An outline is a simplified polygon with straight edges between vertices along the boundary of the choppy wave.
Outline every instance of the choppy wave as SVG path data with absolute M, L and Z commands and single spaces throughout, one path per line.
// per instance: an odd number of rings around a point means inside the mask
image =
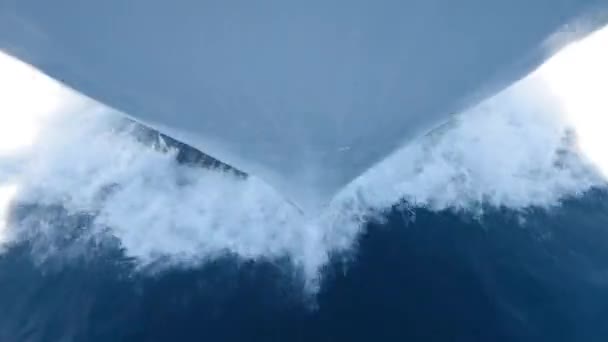
M 405 210 L 415 206 L 429 209 L 463 211 L 479 216 L 487 206 L 510 208 L 524 213 L 531 208 L 551 209 L 566 198 L 579 195 L 595 187 L 603 187 L 605 182 L 601 163 L 589 152 L 604 140 L 587 143 L 589 119 L 594 127 L 603 125 L 608 104 L 597 95 L 599 87 L 608 84 L 608 74 L 597 82 L 599 64 L 586 75 L 595 82 L 581 80 L 584 71 L 577 72 L 577 101 L 567 100 L 572 91 L 558 92 L 563 88 L 547 87 L 559 83 L 560 69 L 545 67 L 508 89 L 463 113 L 430 134 L 408 144 L 350 184 L 320 213 L 302 213 L 262 181 L 253 176 L 245 179 L 228 172 L 200 168 L 177 163 L 174 150 L 161 151 L 135 137 L 120 114 L 69 91 L 13 60 L 3 56 L 2 67 L 20 70 L 9 81 L 21 87 L 6 87 L 1 90 L 15 100 L 0 105 L 2 130 L 0 138 L 0 227 L 0 243 L 8 248 L 25 240 L 38 239 L 34 254 L 43 259 L 54 253 L 67 253 L 61 242 L 74 233 L 54 223 L 56 215 L 44 210 L 18 216 L 21 207 L 60 208 L 61 213 L 81 220 L 77 244 L 69 248 L 70 256 L 90 253 L 91 244 L 109 239 L 117 243 L 125 255 L 141 266 L 159 265 L 193 265 L 227 255 L 249 260 L 289 259 L 313 285 L 320 269 L 332 256 L 351 251 L 366 221 L 382 218 L 382 212 L 399 205 Z M 578 66 L 592 60 L 605 50 L 578 48 Z M 608 32 L 591 36 L 587 46 L 600 46 Z M 592 108 L 576 107 L 573 103 L 586 103 L 587 93 L 596 99 Z M 52 100 L 40 106 L 39 94 L 46 94 Z M 568 73 L 561 73 L 562 82 L 569 83 Z

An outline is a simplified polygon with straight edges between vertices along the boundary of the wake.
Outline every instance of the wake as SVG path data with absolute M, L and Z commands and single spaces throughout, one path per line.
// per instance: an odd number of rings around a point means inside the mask
M 0 69 L 19 70 L 2 82 L 2 91 L 11 101 L 0 101 L 0 244 L 6 249 L 33 238 L 43 242 L 33 255 L 39 259 L 64 250 L 56 237 L 71 234 L 53 220 L 54 216 L 31 213 L 16 215 L 17 210 L 33 206 L 58 207 L 68 216 L 85 215 L 88 219 L 79 238 L 81 249 L 70 249 L 71 254 L 87 254 L 90 243 L 113 238 L 124 254 L 141 266 L 193 266 L 228 255 L 245 260 L 268 260 L 287 259 L 302 272 L 309 284 L 316 284 L 320 270 L 333 256 L 350 252 L 367 221 L 382 218 L 383 213 L 396 205 L 405 203 L 405 208 L 422 207 L 434 210 L 456 210 L 482 217 L 484 207 L 510 208 L 523 214 L 530 208 L 551 208 L 559 205 L 562 200 L 605 185 L 605 170 L 594 154 L 598 145 L 606 146 L 604 136 L 588 143 L 591 134 L 588 127 L 604 127 L 608 106 L 597 89 L 608 89 L 608 74 L 601 61 L 608 60 L 608 51 L 597 46 L 608 46 L 608 32 L 600 31 L 578 45 L 576 53 L 561 53 L 556 58 L 576 58 L 577 63 L 550 62 L 519 83 L 463 113 L 433 132 L 407 145 L 368 171 L 344 189 L 319 213 L 303 213 L 256 176 L 244 178 L 227 171 L 203 168 L 177 163 L 175 149 L 158 150 L 158 140 L 144 143 L 133 134 L 132 125 L 121 114 L 72 92 L 9 57 L 0 58 Z M 568 67 L 587 64 L 591 59 L 597 61 L 587 76 L 595 82 L 577 78 L 576 101 L 568 98 L 574 92 L 558 85 L 574 82 L 566 75 L 584 76 L 584 72 L 563 72 Z M 576 107 L 588 99 L 594 95 L 594 107 Z

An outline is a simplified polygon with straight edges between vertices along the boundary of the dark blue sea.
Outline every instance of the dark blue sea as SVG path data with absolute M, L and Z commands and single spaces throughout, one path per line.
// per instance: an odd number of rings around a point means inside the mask
M 287 261 L 244 261 L 228 256 L 193 269 L 176 267 L 153 275 L 134 271 L 133 262 L 122 255 L 118 245 L 95 246 L 88 257 L 62 262 L 60 255 L 41 262 L 31 257 L 34 243 L 22 242 L 0 257 L 0 341 L 599 341 L 606 341 L 608 333 L 608 193 L 596 189 L 580 197 L 567 200 L 554 209 L 530 210 L 524 214 L 498 209 L 487 210 L 482 217 L 448 211 L 432 212 L 422 209 L 404 212 L 396 208 L 388 214 L 385 223 L 370 223 L 351 256 L 337 259 L 324 268 L 321 287 L 315 294 L 303 289 L 302 281 Z M 45 208 L 29 205 L 15 209 L 17 218 L 35 214 L 51 215 L 54 223 L 75 234 L 87 226 L 87 216 L 63 214 L 61 208 Z M 63 246 L 68 253 L 73 236 L 66 234 Z
M 479 213 L 453 210 L 433 211 L 401 203 L 385 213 L 382 219 L 369 220 L 350 252 L 336 255 L 322 268 L 318 287 L 311 290 L 302 274 L 289 259 L 243 259 L 229 253 L 195 265 L 177 265 L 149 273 L 126 254 L 118 239 L 84 240 L 79 238 L 92 227 L 95 213 L 66 211 L 61 204 L 17 203 L 12 207 L 11 220 L 16 226 L 31 219 L 43 222 L 55 232 L 52 243 L 35 234 L 10 245 L 0 256 L 0 341 L 307 341 L 478 341 L 482 342 L 519 341 L 606 341 L 608 337 L 608 190 L 593 189 L 565 199 L 553 207 L 516 210 L 488 206 Z M 167 138 L 180 151 L 176 156 L 180 163 L 231 169 L 182 144 Z M 53 249 L 45 258 L 36 257 L 46 248 Z M 84 242 L 86 253 L 74 252 L 82 249 Z

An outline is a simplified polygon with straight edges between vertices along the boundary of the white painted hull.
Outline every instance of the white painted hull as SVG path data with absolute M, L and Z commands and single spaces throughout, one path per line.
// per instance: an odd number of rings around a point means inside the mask
M 326 202 L 335 192 L 405 142 L 429 131 L 454 113 L 522 77 L 553 53 L 563 41 L 549 45 L 547 39 L 578 17 L 589 31 L 604 23 L 605 16 L 584 17 L 608 6 L 608 0 L 425 0 L 379 1 L 193 0 L 164 1 L 158 0 L 0 0 L 0 48 L 84 93 L 240 169 L 263 178 L 305 207 Z

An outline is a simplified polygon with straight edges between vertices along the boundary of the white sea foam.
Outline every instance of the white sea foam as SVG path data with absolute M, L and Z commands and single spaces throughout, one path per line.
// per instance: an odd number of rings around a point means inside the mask
M 366 220 L 404 199 L 411 204 L 436 210 L 449 209 L 478 211 L 484 204 L 523 210 L 531 206 L 552 207 L 566 196 L 574 196 L 604 183 L 602 172 L 606 167 L 595 155 L 608 145 L 608 135 L 590 132 L 587 127 L 605 126 L 608 103 L 602 94 L 608 81 L 608 74 L 593 72 L 606 67 L 605 59 L 594 58 L 600 49 L 605 54 L 608 46 L 603 33 L 580 43 L 574 58 L 567 66 L 576 70 L 563 73 L 564 67 L 544 67 L 521 82 L 462 114 L 431 134 L 410 143 L 367 172 L 342 191 L 324 211 L 312 214 L 301 212 L 255 176 L 245 180 L 228 173 L 179 165 L 171 152 L 163 153 L 137 141 L 127 131 L 120 129 L 124 124 L 120 114 L 58 86 L 45 77 L 34 77 L 30 68 L 1 82 L 3 95 L 20 101 L 0 101 L 0 116 L 3 129 L 0 141 L 0 189 L 8 189 L 0 204 L 0 217 L 4 223 L 4 243 L 18 241 L 25 226 L 42 226 L 41 219 L 10 220 L 10 205 L 18 203 L 60 204 L 70 213 L 88 213 L 95 217 L 89 233 L 115 236 L 126 253 L 144 265 L 163 259 L 181 263 L 198 263 L 229 253 L 247 259 L 270 259 L 286 257 L 303 270 L 308 278 L 314 280 L 320 267 L 326 263 L 331 253 L 350 250 Z M 573 89 L 554 86 L 564 81 L 564 75 L 578 75 L 576 66 L 584 66 L 594 80 L 582 79 L 576 83 L 576 101 L 567 100 Z M 45 95 L 52 99 L 48 104 L 32 109 L 31 105 Z M 11 68 L 20 63 L 2 56 L 0 66 Z M 574 103 L 588 104 L 585 99 L 593 99 L 593 105 L 575 107 Z M 20 82 L 26 85 L 20 89 L 5 84 Z M 23 134 L 27 135 L 26 143 L 16 144 Z M 586 114 L 586 121 L 576 120 Z M 587 134 L 595 134 L 591 142 Z M 15 124 L 17 118 L 25 124 Z

